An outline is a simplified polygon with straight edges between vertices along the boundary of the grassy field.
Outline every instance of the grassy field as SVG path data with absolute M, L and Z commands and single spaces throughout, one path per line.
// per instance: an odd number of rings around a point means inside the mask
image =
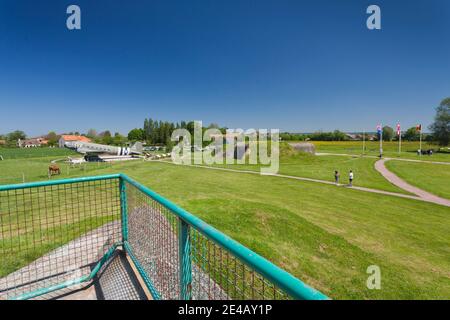
M 78 169 L 66 171 L 64 166 L 62 178 L 68 177 L 123 172 L 163 195 L 300 278 L 335 299 L 447 299 L 450 295 L 450 217 L 449 208 L 429 203 L 309 182 L 241 173 L 226 172 L 161 163 L 136 161 L 97 167 L 95 163 L 86 170 Z M 0 177 L 29 163 L 29 178 L 35 180 L 45 180 L 49 158 L 0 161 Z M 325 177 L 341 161 L 353 161 L 351 157 L 331 157 L 325 156 L 301 161 L 311 161 L 309 169 L 299 168 L 294 164 L 292 173 L 305 174 L 309 173 Z M 374 264 L 380 266 L 382 277 L 382 290 L 370 290 L 366 288 L 367 267 Z M 62 239 L 49 239 L 35 253 L 39 255 L 60 244 Z M 37 255 L 16 258 L 21 264 L 33 260 Z M 367 170 L 368 160 L 356 158 L 362 169 Z M 9 266 L 0 266 L 0 274 L 16 262 L 8 258 Z M 70 231 L 77 226 L 66 225 Z M 288 164 L 290 160 L 286 158 L 281 162 Z M 357 164 L 351 163 L 351 168 L 358 168 Z M 282 167 L 289 171 L 289 165 Z
M 279 174 L 318 179 L 329 181 L 334 181 L 334 170 L 340 171 L 340 183 L 347 184 L 348 180 L 349 171 L 353 170 L 355 179 L 353 185 L 401 193 L 408 193 L 388 182 L 380 173 L 374 169 L 374 164 L 377 159 L 357 156 L 334 156 L 330 155 L 324 156 L 314 156 L 306 153 L 290 152 L 282 152 L 280 156 L 280 163 Z M 213 165 L 219 167 L 226 167 L 239 170 L 246 170 L 259 171 L 261 166 L 245 164 L 241 165 L 233 164 L 235 165 Z
M 390 160 L 386 162 L 386 167 L 404 180 L 411 184 L 429 192 L 445 198 L 450 199 L 450 165 L 440 164 L 416 163 Z
M 402 152 L 398 154 L 398 142 L 383 142 L 383 153 L 385 157 L 399 158 L 414 159 L 426 161 L 441 161 L 450 162 L 450 153 L 436 153 L 431 156 L 418 156 L 416 153 L 419 148 L 419 142 L 408 142 L 402 142 Z M 362 154 L 362 141 L 311 141 L 316 147 L 316 152 L 333 153 L 342 153 L 359 155 Z M 379 154 L 379 142 L 375 141 L 365 141 L 365 155 L 378 156 Z M 439 148 L 436 144 L 430 144 L 426 142 L 422 142 L 422 150 L 434 149 L 435 150 Z
M 6 160 L 0 161 L 0 184 L 12 184 L 25 182 L 29 182 L 48 179 L 48 168 L 51 162 L 56 157 L 45 157 L 43 158 L 26 158 L 11 160 Z M 79 165 L 73 166 L 61 161 L 56 162 L 61 169 L 61 175 L 52 176 L 52 179 L 66 178 L 75 174 L 78 175 L 82 174 L 87 175 L 91 172 L 99 169 L 114 166 L 114 163 L 99 162 L 85 163 Z
M 348 176 L 349 170 L 353 170 L 355 176 L 354 185 L 401 193 L 408 193 L 393 185 L 383 178 L 374 168 L 374 163 L 377 159 L 360 157 L 328 156 L 313 156 L 304 153 L 292 152 L 292 150 L 286 150 L 286 146 L 282 146 L 282 152 L 280 158 L 280 174 L 334 181 L 334 170 L 338 170 L 341 174 L 341 183 L 348 183 Z M 14 160 L 4 160 L 1 164 L 4 169 L 0 174 L 0 184 L 17 183 L 46 179 L 48 166 L 51 160 L 55 158 L 50 155 L 44 158 L 25 158 Z M 61 168 L 62 172 L 62 176 L 55 176 L 52 178 L 64 178 L 72 173 L 77 174 L 88 173 L 101 167 L 114 166 L 116 163 L 86 163 L 81 166 L 71 167 L 65 163 L 59 160 L 58 164 Z M 260 171 L 260 165 L 215 165 L 221 167 L 229 167 L 234 169 Z M 53 152 L 52 148 L 47 150 Z
M 367 193 L 354 190 L 285 179 L 177 166 L 161 163 L 135 162 L 118 164 L 113 167 L 94 169 L 89 174 L 100 174 L 114 172 L 124 172 L 197 215 L 206 221 L 335 299 L 369 299 L 388 298 L 392 299 L 437 298 L 447 298 L 450 294 L 450 262 L 448 258 L 450 254 L 450 219 L 448 208 L 417 201 Z M 382 272 L 382 290 L 368 290 L 365 286 L 367 267 L 373 264 L 380 265 Z M 82 172 L 72 172 L 70 176 L 83 175 Z
M 38 148 L 6 148 L 0 147 L 0 156 L 2 156 L 4 160 L 13 159 L 35 158 L 50 157 L 65 157 L 73 155 L 80 155 L 75 152 L 71 150 L 64 148 L 50 148 L 46 147 Z

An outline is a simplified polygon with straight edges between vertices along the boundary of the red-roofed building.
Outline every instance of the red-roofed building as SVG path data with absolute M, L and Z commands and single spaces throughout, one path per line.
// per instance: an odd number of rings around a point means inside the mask
M 91 142 L 91 139 L 88 138 L 84 136 L 76 135 L 61 135 L 60 139 L 59 140 L 59 147 L 63 148 L 66 144 L 66 142 L 74 142 L 78 141 L 87 142 Z

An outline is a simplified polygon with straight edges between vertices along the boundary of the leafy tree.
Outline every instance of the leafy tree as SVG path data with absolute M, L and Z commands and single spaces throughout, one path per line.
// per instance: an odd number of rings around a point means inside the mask
M 212 123 L 207 127 L 210 128 L 220 129 L 219 125 L 216 123 Z
M 186 128 L 190 133 L 192 137 L 194 136 L 194 132 L 195 126 L 194 121 L 191 121 L 186 124 Z
M 132 129 L 128 134 L 128 140 L 131 141 L 142 141 L 144 137 L 144 130 L 140 128 L 134 128 L 136 129 Z
M 292 133 L 284 132 L 285 133 L 280 133 L 280 136 L 281 140 L 286 141 L 303 141 L 305 140 L 305 136 L 301 134 Z
M 97 132 L 96 130 L 91 128 L 92 129 L 89 129 L 87 134 L 85 135 L 89 138 L 94 139 L 97 137 Z
M 151 138 L 153 144 L 159 143 L 160 135 L 160 126 L 158 121 L 154 121 L 153 125 L 152 136 L 151 134 L 152 140 Z
M 392 140 L 394 136 L 394 129 L 389 126 L 385 126 L 382 128 L 382 132 L 383 140 L 386 141 L 392 141 Z
M 7 142 L 8 140 L 9 144 L 13 144 L 17 143 L 17 142 L 20 138 L 21 140 L 26 139 L 26 135 L 23 131 L 17 130 L 12 132 L 8 134 L 7 135 Z
M 174 143 L 173 142 L 172 140 L 171 142 L 171 137 L 169 136 L 166 141 L 165 146 L 166 144 L 166 152 L 171 152 L 173 148 Z
M 101 143 L 106 144 L 108 145 L 113 143 L 113 139 L 110 131 L 108 130 L 107 130 L 99 134 L 100 138 L 101 136 Z
M 144 124 L 143 128 L 144 132 L 144 139 L 146 140 L 148 139 L 150 135 L 149 125 L 149 121 L 146 117 L 144 120 Z
M 447 146 L 450 141 L 450 97 L 444 99 L 436 109 L 436 114 L 434 119 L 434 123 L 429 126 L 429 129 L 432 131 L 434 139 L 442 146 Z
M 46 136 L 45 138 L 48 140 L 48 146 L 54 146 L 58 144 L 58 136 L 54 131 L 50 131 Z
M 405 133 L 402 135 L 402 139 L 408 141 L 418 141 L 420 137 L 419 138 L 419 134 L 416 130 L 416 127 L 412 127 L 408 129 L 407 129 Z
M 117 131 L 114 135 L 113 142 L 111 142 L 115 145 L 124 145 L 126 141 L 126 138 L 123 136 L 118 132 Z
M 321 131 L 308 135 L 308 138 L 313 141 L 342 141 L 347 140 L 347 138 L 346 134 L 338 130 L 333 131 L 335 132 L 323 132 Z

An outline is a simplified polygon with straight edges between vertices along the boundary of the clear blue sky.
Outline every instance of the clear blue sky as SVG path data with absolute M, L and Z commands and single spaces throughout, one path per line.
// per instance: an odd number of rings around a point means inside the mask
M 405 128 L 420 122 L 426 127 L 432 120 L 435 107 L 443 97 L 450 96 L 450 0 L 395 1 L 319 0 L 266 1 L 233 0 L 175 1 L 53 0 L 0 0 L 0 134 L 20 128 L 30 135 L 46 133 L 50 130 L 86 132 L 89 128 L 116 131 L 126 134 L 132 128 L 142 126 L 144 117 L 173 121 L 201 120 L 235 128 L 276 128 L 298 132 L 338 129 L 347 131 L 374 130 L 378 122 L 394 126 L 399 120 Z M 66 27 L 66 7 L 77 3 L 82 9 L 82 31 L 69 31 Z M 382 9 L 382 31 L 369 31 L 366 27 L 366 7 L 377 3 Z

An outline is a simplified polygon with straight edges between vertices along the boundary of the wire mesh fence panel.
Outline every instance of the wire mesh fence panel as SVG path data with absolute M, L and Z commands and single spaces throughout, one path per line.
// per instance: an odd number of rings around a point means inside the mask
M 196 300 L 263 299 L 289 299 L 290 297 L 282 290 L 255 270 L 243 262 L 230 252 L 207 237 L 203 233 L 187 223 L 189 232 L 184 253 L 188 255 L 187 261 L 190 265 L 186 267 L 180 256 L 180 225 L 183 221 L 174 212 L 128 182 L 126 186 L 128 218 L 128 239 L 130 250 L 150 280 L 151 284 L 159 299 L 175 299 L 186 298 Z M 182 268 L 186 269 L 184 277 L 180 282 L 180 272 Z M 188 290 L 187 294 L 183 298 L 182 290 Z
M 193 299 L 224 300 L 245 300 L 249 299 L 256 300 L 279 300 L 290 299 L 289 295 L 279 288 L 273 283 L 265 278 L 257 271 L 250 267 L 228 251 L 209 239 L 196 229 L 191 228 L 191 246 L 192 268 L 192 295 Z
M 126 188 L 127 199 L 128 227 L 128 242 L 133 255 L 146 273 L 152 284 L 154 290 L 160 299 L 179 299 L 179 274 L 178 235 L 178 218 L 165 207 L 133 186 L 127 183 Z
M 120 264 L 111 264 L 119 246 L 131 261 L 154 299 L 215 299 L 288 299 L 292 298 L 321 299 L 327 298 L 242 245 L 234 241 L 196 217 L 124 175 L 111 175 L 42 182 L 23 185 L 0 186 L 0 298 L 50 298 L 59 294 L 62 288 L 74 288 L 92 280 L 101 285 L 107 269 L 123 270 Z M 104 288 L 119 288 L 111 297 L 135 298 L 143 296 L 137 291 L 127 291 L 120 283 L 133 283 L 123 278 L 121 282 L 111 281 Z
M 26 293 L 40 290 L 90 274 L 94 264 L 101 259 L 111 246 L 121 240 L 119 178 L 92 181 L 21 188 L 0 191 L 0 298 L 14 298 Z

